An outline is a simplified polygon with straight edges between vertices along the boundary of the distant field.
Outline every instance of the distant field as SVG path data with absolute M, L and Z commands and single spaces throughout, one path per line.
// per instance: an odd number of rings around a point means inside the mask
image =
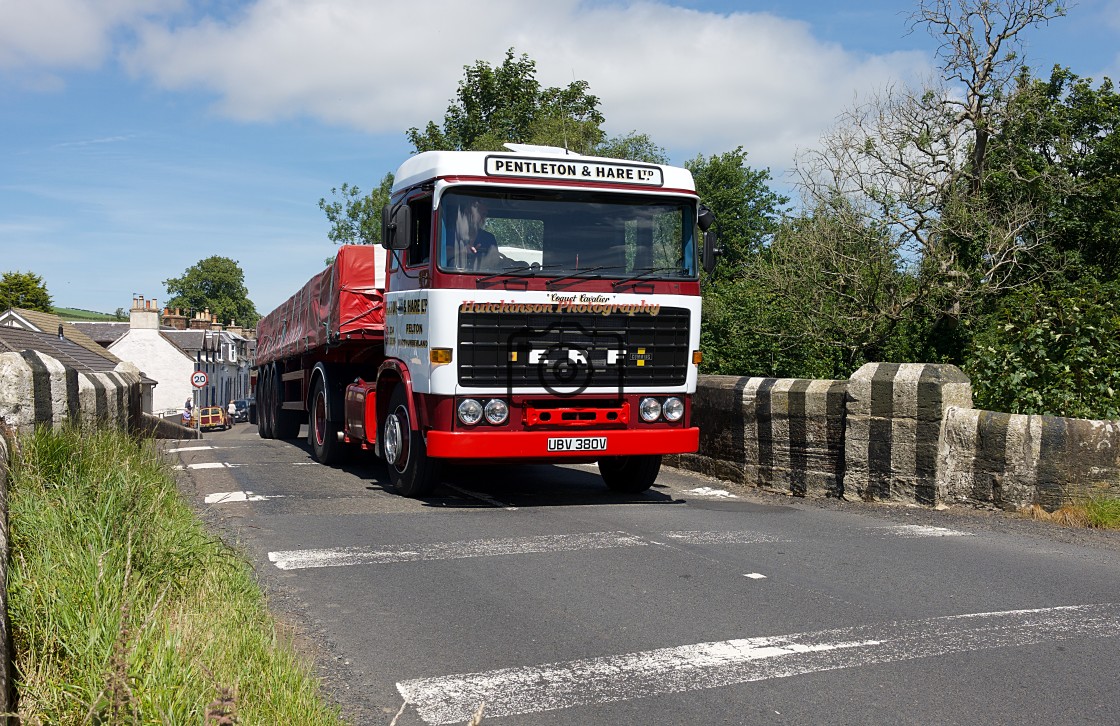
M 104 313 L 88 310 L 68 308 L 54 308 L 52 312 L 67 321 L 115 321 L 118 319 L 112 314 Z

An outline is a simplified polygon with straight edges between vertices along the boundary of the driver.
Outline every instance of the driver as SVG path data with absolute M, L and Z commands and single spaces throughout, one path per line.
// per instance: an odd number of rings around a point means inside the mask
M 488 208 L 483 200 L 475 199 L 459 208 L 457 218 L 457 238 L 459 242 L 458 267 L 477 270 L 492 267 L 500 260 L 496 238 L 489 232 L 483 228 L 488 216 Z

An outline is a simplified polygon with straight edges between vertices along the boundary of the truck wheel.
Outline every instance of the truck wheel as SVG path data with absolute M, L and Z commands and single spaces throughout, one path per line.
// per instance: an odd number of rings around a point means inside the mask
M 308 441 L 315 459 L 320 463 L 326 465 L 332 465 L 338 463 L 342 458 L 342 445 L 338 439 L 338 425 L 328 420 L 326 406 L 326 393 L 323 378 L 318 378 L 312 390 L 308 419 Z
M 633 494 L 645 491 L 653 485 L 659 473 L 662 459 L 661 455 L 632 455 L 634 456 L 610 457 L 600 459 L 598 464 L 602 478 L 610 490 L 620 493 Z
M 266 368 L 259 373 L 260 377 L 257 392 L 257 400 L 259 408 L 258 414 L 259 418 L 258 431 L 261 438 L 268 439 L 273 438 L 273 416 L 271 374 L 271 368 Z
M 422 434 L 414 427 L 409 415 L 408 404 L 404 385 L 398 385 L 392 391 L 386 417 L 383 424 L 381 447 L 388 469 L 391 482 L 400 495 L 414 498 L 426 496 L 431 493 L 439 479 L 439 461 L 427 458 L 425 445 Z

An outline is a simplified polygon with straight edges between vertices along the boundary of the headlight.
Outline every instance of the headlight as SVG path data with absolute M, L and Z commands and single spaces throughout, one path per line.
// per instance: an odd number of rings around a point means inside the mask
M 654 398 L 645 398 L 640 401 L 639 410 L 641 419 L 646 422 L 654 422 L 660 417 L 662 408 L 660 402 Z
M 499 425 L 503 424 L 507 421 L 509 413 L 507 404 L 502 399 L 492 399 L 485 404 L 484 412 L 486 420 L 493 425 Z
M 483 413 L 483 407 L 477 400 L 471 399 L 464 399 L 458 406 L 458 416 L 461 422 L 467 425 L 472 426 L 476 424 L 481 420 Z
M 680 420 L 684 413 L 684 404 L 679 398 L 671 397 L 664 402 L 662 409 L 662 414 L 667 421 L 674 422 Z

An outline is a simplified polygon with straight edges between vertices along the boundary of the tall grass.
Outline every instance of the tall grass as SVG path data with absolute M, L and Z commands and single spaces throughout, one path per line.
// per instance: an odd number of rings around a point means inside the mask
M 1088 501 L 1085 505 L 1090 526 L 1114 529 L 1120 529 L 1120 499 L 1097 498 Z
M 1079 502 L 1067 504 L 1052 512 L 1047 511 L 1039 505 L 1033 505 L 1026 510 L 1026 515 L 1034 519 L 1053 522 L 1064 526 L 1080 528 L 1120 529 L 1120 499 L 1104 497 L 1092 497 Z
M 173 474 L 150 442 L 139 443 L 116 431 L 40 430 L 22 440 L 22 453 L 13 464 L 10 498 L 12 557 L 9 579 L 9 604 L 14 642 L 18 712 L 24 724 L 341 724 L 338 710 L 324 703 L 308 667 L 278 633 L 248 563 L 207 533 L 176 490 Z

